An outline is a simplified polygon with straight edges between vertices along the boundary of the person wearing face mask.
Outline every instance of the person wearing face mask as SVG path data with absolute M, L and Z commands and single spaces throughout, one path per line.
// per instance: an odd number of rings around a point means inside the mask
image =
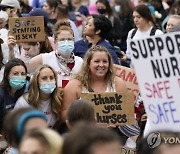
M 30 106 L 40 110 L 46 115 L 47 119 L 47 123 L 49 127 L 54 127 L 55 123 L 59 120 L 60 120 L 59 113 L 61 107 L 62 101 L 62 93 L 61 89 L 58 88 L 57 83 L 57 76 L 53 68 L 47 65 L 40 65 L 36 70 L 32 79 L 27 93 L 26 93 L 17 100 L 15 107 L 15 109 L 19 108 L 28 107 Z
M 24 62 L 29 62 L 31 58 L 32 58 L 42 53 L 51 53 L 49 52 L 53 51 L 53 49 L 47 37 L 46 36 L 46 40 L 42 42 L 32 42 L 22 43 L 21 58 Z
M 111 22 L 112 24 L 112 28 L 110 33 L 108 34 L 107 39 L 110 43 L 112 46 L 116 46 L 120 47 L 121 39 L 121 30 L 122 24 L 119 19 L 116 12 L 113 12 L 113 10 L 110 5 L 108 1 L 109 0 L 97 0 L 96 3 L 97 9 L 99 14 L 106 16 Z
M 79 72 L 83 62 L 83 59 L 77 56 L 75 56 L 73 52 L 72 52 L 74 48 L 74 35 L 72 30 L 68 21 L 60 21 L 54 26 L 60 28 L 54 28 L 56 29 L 55 36 L 55 40 L 56 50 L 49 53 L 41 54 L 31 59 L 29 63 L 27 64 L 28 70 L 29 72 L 33 72 L 39 65 L 43 64 L 47 64 L 53 68 L 56 72 L 58 77 L 58 87 L 60 87 L 64 88 L 72 76 L 73 75 Z
M 3 120 L 4 122 L 4 118 L 7 112 L 13 109 L 17 100 L 24 92 L 26 82 L 26 78 L 27 70 L 26 66 L 22 60 L 15 58 L 11 60 L 5 65 L 4 74 L 0 87 L 0 133 L 1 135 Z

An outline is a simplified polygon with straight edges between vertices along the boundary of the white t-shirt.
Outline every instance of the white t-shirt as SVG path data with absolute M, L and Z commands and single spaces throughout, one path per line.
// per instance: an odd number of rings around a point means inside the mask
M 82 66 L 83 62 L 83 59 L 81 57 L 75 56 L 75 65 L 72 69 L 70 73 L 70 75 L 68 75 L 64 74 L 63 70 L 60 67 L 57 61 L 57 58 L 55 54 L 55 51 L 52 52 L 43 54 L 42 53 L 42 58 L 43 64 L 46 64 L 50 66 L 56 71 L 58 78 L 58 86 L 61 87 L 65 87 L 65 86 L 68 82 L 72 76 L 73 75 L 77 74 L 80 70 Z
M 56 119 L 52 113 L 50 105 L 50 100 L 46 100 L 48 101 L 41 101 L 40 107 L 39 110 L 41 111 L 46 115 L 47 119 L 47 123 L 49 127 L 55 126 L 54 125 L 56 121 Z M 15 106 L 14 109 L 21 108 L 30 107 L 30 106 L 26 100 L 25 100 L 24 96 L 21 96 L 17 101 Z
M 136 39 L 141 39 L 149 37 L 150 35 L 151 29 L 154 27 L 151 27 L 148 31 L 144 32 L 141 32 L 138 28 L 137 30 L 134 36 L 133 35 L 133 40 Z M 133 29 L 129 31 L 127 38 L 127 45 L 128 43 L 128 42 L 131 38 L 132 34 L 134 30 L 135 29 Z M 164 34 L 163 33 L 161 30 L 157 29 L 155 33 L 155 36 L 160 35 Z M 131 59 L 130 54 L 129 46 L 127 46 L 126 54 L 129 59 Z

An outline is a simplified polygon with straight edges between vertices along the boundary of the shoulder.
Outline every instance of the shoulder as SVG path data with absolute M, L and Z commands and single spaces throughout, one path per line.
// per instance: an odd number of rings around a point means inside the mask
M 155 33 L 155 35 L 162 35 L 163 33 L 161 30 L 157 29 Z
M 131 39 L 132 34 L 135 29 L 134 27 L 133 29 L 131 29 L 128 33 L 127 39 Z
M 68 83 L 64 89 L 64 93 L 70 94 L 71 92 L 71 94 L 74 93 L 81 93 L 82 87 L 81 89 L 82 85 L 81 82 L 79 80 L 75 79 L 71 79 Z
M 127 92 L 127 88 L 125 82 L 120 78 L 116 76 L 115 77 L 115 86 L 116 92 Z
M 81 62 L 82 64 L 83 60 L 81 57 L 77 56 L 75 56 L 75 61 Z
M 82 85 L 80 81 L 76 79 L 73 79 L 69 80 L 69 81 L 66 87 L 65 88 L 68 86 L 70 86 L 77 87 Z M 73 87 L 73 89 L 74 89 L 74 88 Z
M 17 100 L 14 108 L 18 109 L 17 108 L 25 107 L 29 107 L 30 106 L 27 101 L 26 101 L 24 97 L 27 95 L 25 94 L 23 95 Z

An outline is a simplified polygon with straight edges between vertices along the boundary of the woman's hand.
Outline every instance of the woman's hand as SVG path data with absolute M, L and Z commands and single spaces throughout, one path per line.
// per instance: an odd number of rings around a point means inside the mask
M 127 60 L 127 56 L 122 50 L 121 52 L 123 55 L 122 59 L 121 57 L 120 60 L 122 61 L 126 61 Z
M 14 57 L 14 48 L 16 44 L 16 38 L 15 40 L 14 36 L 10 36 L 9 34 L 8 38 L 8 42 L 9 52 L 9 59 L 15 58 Z
M 14 36 L 8 36 L 8 45 L 9 49 L 13 49 L 15 47 L 16 43 L 16 38 L 15 40 Z

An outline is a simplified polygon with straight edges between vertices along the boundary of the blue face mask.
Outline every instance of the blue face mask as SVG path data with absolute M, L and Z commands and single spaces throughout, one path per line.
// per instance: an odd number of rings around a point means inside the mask
M 56 86 L 55 82 L 43 82 L 45 83 L 41 83 L 39 87 L 41 91 L 47 94 L 51 94 L 54 90 L 56 87 Z
M 26 83 L 26 78 L 25 77 L 13 76 L 12 76 L 9 81 L 10 86 L 13 88 L 18 90 L 22 88 Z
M 74 41 L 64 40 L 66 41 L 59 41 L 57 45 L 57 50 L 58 52 L 63 54 L 64 55 L 70 55 L 72 52 L 74 48 Z

